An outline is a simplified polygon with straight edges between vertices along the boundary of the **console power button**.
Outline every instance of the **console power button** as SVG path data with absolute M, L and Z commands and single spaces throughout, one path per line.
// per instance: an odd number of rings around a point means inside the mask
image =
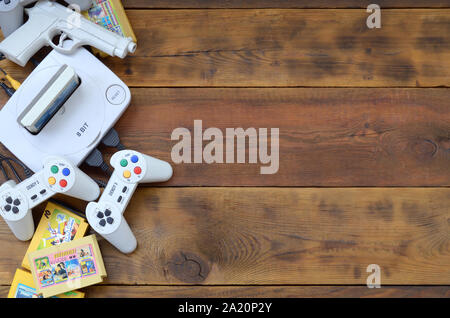
M 107 89 L 106 93 L 106 97 L 109 103 L 110 103 L 114 105 L 119 105 L 123 103 L 125 101 L 126 95 L 125 89 L 122 86 L 118 85 L 112 85 Z

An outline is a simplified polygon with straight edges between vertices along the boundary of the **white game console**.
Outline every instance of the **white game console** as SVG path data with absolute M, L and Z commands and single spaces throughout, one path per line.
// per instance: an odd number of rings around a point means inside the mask
M 40 63 L 6 104 L 0 112 L 0 140 L 14 155 L 35 172 L 41 169 L 41 164 L 48 155 L 55 155 L 65 157 L 78 166 L 98 144 L 104 136 L 115 124 L 129 105 L 131 98 L 130 89 L 117 76 L 93 55 L 84 48 L 80 48 L 70 56 L 53 51 Z M 20 118 L 26 107 L 30 105 L 48 84 L 49 79 L 54 78 L 64 64 L 74 69 L 81 83 L 58 111 L 53 116 L 39 133 L 33 134 L 21 124 Z
M 31 209 L 41 203 L 47 200 L 55 194 L 60 193 L 87 201 L 92 201 L 97 199 L 100 194 L 100 190 L 96 182 L 80 170 L 72 163 L 66 159 L 59 157 L 48 157 L 45 161 L 43 169 L 27 179 L 18 184 L 11 180 L 3 184 L 0 188 L 0 214 L 18 239 L 24 241 L 31 239 L 34 233 L 34 224 Z
M 114 167 L 114 171 L 98 203 L 94 202 L 89 203 L 86 210 L 86 216 L 89 223 L 92 228 L 123 253 L 127 254 L 132 252 L 137 248 L 137 243 L 136 239 L 123 215 L 128 204 L 139 183 L 162 182 L 168 181 L 172 176 L 173 170 L 169 163 L 140 153 L 132 150 L 123 150 L 114 154 L 109 162 Z

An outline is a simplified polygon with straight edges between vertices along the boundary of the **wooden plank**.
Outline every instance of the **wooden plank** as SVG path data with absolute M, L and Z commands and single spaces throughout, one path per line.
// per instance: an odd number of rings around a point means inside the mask
M 313 1 L 305 0 L 248 0 L 244 1 L 240 0 L 155 0 L 151 1 L 145 0 L 123 0 L 123 5 L 127 8 L 172 8 L 176 9 L 183 8 L 365 8 L 375 1 L 347 0 L 342 0 L 338 1 L 332 0 L 317 0 Z M 375 2 L 383 8 L 431 8 L 450 7 L 450 0 L 379 0 Z
M 450 286 L 384 286 L 379 289 L 371 289 L 361 286 L 142 286 L 138 285 L 134 286 L 97 286 L 99 285 L 83 289 L 87 298 L 180 298 L 206 298 L 210 297 L 223 298 L 298 298 L 303 297 L 310 298 L 323 297 L 344 298 L 358 298 L 362 297 L 369 298 L 381 297 L 385 298 L 389 297 L 394 298 L 450 298 Z M 0 286 L 0 297 L 5 298 L 9 291 L 9 286 Z
M 450 113 L 448 109 L 449 89 L 280 89 L 132 89 L 132 104 L 116 126 L 124 144 L 128 147 L 157 157 L 172 163 L 174 170 L 174 178 L 162 186 L 450 186 Z M 261 167 L 267 164 L 226 164 L 174 164 L 171 157 L 172 148 L 179 140 L 171 140 L 172 131 L 179 127 L 186 127 L 193 134 L 194 120 L 202 120 L 203 129 L 217 127 L 226 135 L 226 128 L 280 128 L 279 151 L 279 171 L 275 174 L 261 175 Z M 106 161 L 114 150 L 102 147 Z
M 442 30 L 450 30 L 449 10 L 384 10 L 382 29 L 369 30 L 366 25 L 367 13 L 363 10 L 161 10 L 152 11 L 132 10 L 128 12 L 139 40 L 139 47 L 136 55 L 119 63 L 114 59 L 108 59 L 107 64 L 131 86 L 336 86 L 343 87 L 354 86 L 375 87 L 398 86 L 411 87 L 446 86 L 450 85 L 450 33 Z
M 143 188 L 136 192 L 125 215 L 139 242 L 139 248 L 130 256 L 123 255 L 104 240 L 99 241 L 108 274 L 105 284 L 179 285 L 194 284 L 219 285 L 285 285 L 365 285 L 367 278 L 366 268 L 370 264 L 378 264 L 381 269 L 381 285 L 450 285 L 449 227 L 450 223 L 450 188 L 351 188 L 345 189 L 323 188 Z M 23 257 L 27 243 L 17 242 L 2 221 L 0 227 L 0 245 L 9 247 L 0 251 L 0 285 L 10 284 L 15 270 Z
M 450 21 L 448 9 L 388 10 L 383 11 L 381 29 L 369 30 L 366 25 L 367 13 L 363 10 L 272 10 L 129 10 L 128 14 L 139 40 L 137 54 L 120 61 L 116 58 L 106 58 L 105 63 L 131 86 L 163 86 L 230 87 L 254 86 L 363 87 L 415 87 L 450 86 Z M 26 77 L 23 69 L 6 62 L 1 62 L 11 73 L 20 79 Z
M 172 148 L 179 140 L 170 140 L 173 130 L 181 126 L 189 129 L 193 137 L 194 120 L 202 120 L 203 129 L 217 127 L 226 135 L 226 128 L 280 128 L 279 153 L 279 168 L 278 173 L 262 175 L 260 170 L 263 164 L 174 164 L 174 177 L 166 185 L 181 186 L 450 186 L 450 115 L 448 108 L 450 90 L 438 89 L 278 89 L 132 89 L 133 103 L 117 125 L 123 143 L 129 147 L 173 163 L 171 157 Z

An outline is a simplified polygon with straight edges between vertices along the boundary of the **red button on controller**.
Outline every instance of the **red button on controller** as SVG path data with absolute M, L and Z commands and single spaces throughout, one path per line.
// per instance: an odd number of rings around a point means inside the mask
M 59 183 L 61 187 L 65 188 L 67 185 L 67 181 L 65 179 L 61 179 Z
M 134 169 L 134 173 L 138 175 L 141 174 L 142 170 L 140 167 L 135 167 Z

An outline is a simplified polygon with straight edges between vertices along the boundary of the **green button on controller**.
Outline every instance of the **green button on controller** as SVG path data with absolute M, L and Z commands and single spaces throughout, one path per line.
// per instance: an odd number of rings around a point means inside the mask
M 128 165 L 128 161 L 126 159 L 122 159 L 120 162 L 120 164 L 122 167 L 126 167 Z
M 56 165 L 53 165 L 51 168 L 51 172 L 55 174 L 58 173 L 59 169 Z

